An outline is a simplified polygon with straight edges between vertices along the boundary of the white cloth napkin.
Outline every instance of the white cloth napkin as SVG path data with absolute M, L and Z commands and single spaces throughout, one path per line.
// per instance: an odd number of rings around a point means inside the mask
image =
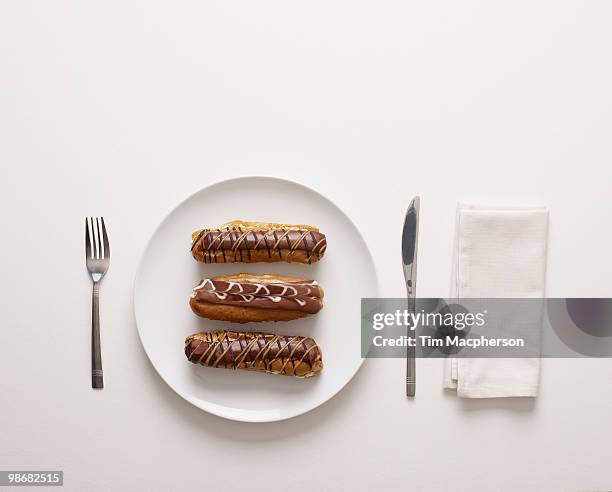
M 544 296 L 545 286 L 548 221 L 548 210 L 544 208 L 494 208 L 459 204 L 457 209 L 451 287 L 451 298 L 487 298 L 491 297 L 506 298 L 538 298 Z M 480 359 L 468 359 L 455 358 L 445 360 L 443 387 L 456 388 L 458 397 L 475 398 L 512 397 L 533 397 L 537 395 L 541 359 L 534 358 Z M 541 323 L 535 323 L 541 330 Z

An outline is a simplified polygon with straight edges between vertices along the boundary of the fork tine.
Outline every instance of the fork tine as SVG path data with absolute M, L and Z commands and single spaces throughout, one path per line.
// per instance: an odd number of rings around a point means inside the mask
M 85 221 L 85 225 L 86 233 L 85 237 L 86 249 L 86 258 L 91 258 L 92 256 L 92 246 L 90 234 L 90 229 L 89 220 L 86 216 Z
M 100 219 L 98 216 L 96 219 L 96 223 L 98 238 L 99 256 L 100 260 L 104 258 L 104 250 L 103 246 L 102 233 Z
M 98 256 L 97 255 L 98 260 L 103 258 L 102 245 L 102 241 L 100 224 L 99 217 L 96 217 L 96 223 L 97 243 L 97 250 Z
M 110 249 L 107 232 L 105 227 L 105 223 L 103 217 L 101 217 L 103 244 L 104 258 L 109 258 L 110 256 Z
M 100 256 L 100 246 L 98 234 L 97 218 L 92 218 L 92 226 L 94 242 L 94 258 L 99 260 Z
M 101 226 L 100 217 L 96 217 L 96 223 L 98 235 L 99 255 L 100 260 L 101 259 L 105 259 L 104 258 L 105 251 L 103 246 L 102 231 Z

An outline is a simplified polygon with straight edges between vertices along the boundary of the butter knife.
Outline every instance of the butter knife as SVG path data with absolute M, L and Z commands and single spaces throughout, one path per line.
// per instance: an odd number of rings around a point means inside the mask
M 416 300 L 417 260 L 418 234 L 420 201 L 420 197 L 416 195 L 411 202 L 406 213 L 403 229 L 402 238 L 402 261 L 407 293 L 408 313 L 415 313 L 416 309 Z M 406 380 L 406 393 L 407 397 L 415 397 L 416 386 L 415 347 L 407 346 L 407 353 Z M 411 332 L 409 327 L 408 336 L 411 337 Z

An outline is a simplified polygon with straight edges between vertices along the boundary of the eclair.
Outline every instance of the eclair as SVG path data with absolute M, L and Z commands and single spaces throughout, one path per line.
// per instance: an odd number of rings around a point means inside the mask
M 244 273 L 240 274 L 205 278 L 193 289 L 190 300 L 190 306 L 194 313 L 204 318 L 239 323 L 271 321 L 287 321 L 315 314 L 323 307 L 323 290 L 316 281 L 275 275 L 254 275 Z
M 234 263 L 277 262 L 282 261 L 304 263 L 310 264 L 319 261 L 323 256 L 327 247 L 326 237 L 318 228 L 307 225 L 296 225 L 261 222 L 251 222 L 235 220 L 216 227 L 203 229 L 193 232 L 191 250 L 193 256 L 196 260 L 206 263 Z
M 318 375 L 323 367 L 322 354 L 320 348 L 312 338 L 301 336 L 292 336 L 255 332 L 216 331 L 193 334 L 187 337 L 185 341 L 185 354 L 189 362 L 209 367 L 246 370 L 306 378 Z

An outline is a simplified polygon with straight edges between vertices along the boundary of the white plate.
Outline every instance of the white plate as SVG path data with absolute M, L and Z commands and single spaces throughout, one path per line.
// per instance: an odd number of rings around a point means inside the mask
M 160 225 L 146 248 L 136 276 L 134 298 L 136 322 L 143 346 L 152 364 L 168 385 L 183 398 L 207 412 L 234 420 L 257 422 L 282 420 L 299 415 L 315 408 L 337 394 L 355 374 L 363 362 L 360 353 L 360 297 L 376 297 L 377 279 L 371 255 L 357 228 L 341 210 L 325 197 L 302 185 L 281 179 L 268 177 L 246 177 L 224 181 L 200 190 L 176 207 Z M 240 272 L 271 273 L 316 279 L 325 290 L 324 307 L 317 315 L 295 321 L 239 325 L 202 319 L 193 314 L 188 305 L 191 290 L 203 277 Z M 188 362 L 184 354 L 184 339 L 188 334 L 215 329 L 252 330 L 313 337 L 322 349 L 324 368 L 319 377 L 303 379 L 260 373 L 203 367 Z M 292 263 L 218 264 L 212 265 L 195 262 L 190 253 L 191 232 L 200 228 L 217 225 L 234 219 L 309 224 L 319 227 L 327 236 L 328 246 L 324 259 L 312 265 Z

